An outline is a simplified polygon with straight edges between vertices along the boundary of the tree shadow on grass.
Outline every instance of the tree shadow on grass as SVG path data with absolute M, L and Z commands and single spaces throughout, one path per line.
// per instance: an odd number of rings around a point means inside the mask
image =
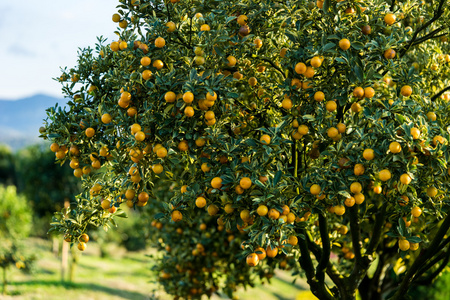
M 126 299 L 134 300 L 141 299 L 150 299 L 150 296 L 137 292 L 118 289 L 93 283 L 75 283 L 63 282 L 55 280 L 29 280 L 31 281 L 16 282 L 12 282 L 8 285 L 15 286 L 28 286 L 26 285 L 35 286 L 44 286 L 48 287 L 52 286 L 61 287 L 67 289 L 96 291 L 105 293 Z

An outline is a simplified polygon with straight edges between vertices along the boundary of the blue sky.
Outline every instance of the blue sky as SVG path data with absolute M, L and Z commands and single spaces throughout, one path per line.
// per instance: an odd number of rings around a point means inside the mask
M 18 1 L 0 1 L 0 35 L 2 43 L 0 50 L 0 99 L 17 99 L 39 93 L 47 94 L 51 96 L 61 97 L 60 84 L 51 79 L 60 75 L 60 67 L 66 66 L 71 67 L 76 64 L 77 49 L 95 45 L 96 37 L 102 35 L 110 41 L 115 39 L 114 30 L 118 27 L 111 20 L 112 14 L 116 12 L 116 6 L 119 2 L 115 0 L 22 0 Z

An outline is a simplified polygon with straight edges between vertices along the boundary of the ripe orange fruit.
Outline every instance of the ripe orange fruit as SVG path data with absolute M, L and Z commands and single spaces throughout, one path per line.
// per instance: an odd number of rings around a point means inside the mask
M 142 73 L 142 78 L 147 81 L 148 80 L 152 77 L 152 71 L 150 70 L 144 70 Z
M 364 97 L 368 98 L 372 98 L 375 94 L 375 90 L 371 87 L 368 87 L 364 88 Z
M 219 209 L 215 204 L 210 204 L 207 209 L 209 215 L 212 216 L 216 215 L 218 213 Z
M 362 107 L 358 102 L 354 102 L 353 104 L 352 102 L 351 109 L 353 112 L 358 113 L 362 111 Z
M 106 113 L 101 116 L 101 121 L 105 124 L 109 124 L 112 120 L 112 118 L 110 114 Z
M 260 137 L 260 142 L 264 144 L 269 145 L 271 141 L 271 137 L 269 135 L 265 134 Z
M 116 52 L 120 49 L 119 42 L 114 41 L 114 43 L 113 41 L 110 45 L 110 49 L 114 52 Z
M 376 186 L 373 188 L 373 192 L 376 194 L 381 194 L 382 190 L 381 186 Z
M 326 106 L 326 110 L 330 112 L 332 112 L 336 110 L 337 108 L 337 103 L 335 101 L 331 100 L 329 101 L 327 101 Z M 339 132 L 339 127 L 338 130 Z M 341 122 L 340 124 L 342 124 Z
M 368 148 L 370 149 L 365 149 L 363 152 L 363 157 L 367 160 L 373 160 L 375 156 L 374 151 L 375 150 Z
M 156 165 L 152 165 L 152 171 L 156 174 L 161 174 L 163 171 L 163 166 L 160 164 L 154 164 Z
M 231 214 L 234 210 L 233 205 L 231 203 L 227 203 L 224 208 L 224 210 L 227 214 Z
M 321 191 L 321 187 L 317 184 L 313 184 L 310 188 L 310 193 L 313 195 L 319 195 Z
M 95 135 L 95 131 L 94 129 L 90 127 L 91 128 L 87 128 L 85 131 L 85 135 L 89 138 L 93 137 Z
M 243 15 L 239 15 L 238 19 L 237 17 L 237 22 L 239 25 L 243 26 L 247 24 L 248 18 L 246 15 L 242 14 Z
M 353 182 L 350 186 L 350 191 L 354 194 L 356 194 L 361 193 L 362 189 L 362 185 L 358 182 Z
M 409 97 L 412 93 L 412 87 L 408 85 L 406 85 L 402 87 L 400 93 L 405 97 Z
M 201 24 L 200 31 L 210 31 L 210 26 L 207 24 L 203 24 L 202 26 Z
M 394 49 L 390 48 L 386 50 L 385 50 L 383 55 L 385 55 L 383 56 L 387 59 L 393 59 L 395 57 L 396 53 L 396 51 Z
M 412 179 L 411 178 L 408 174 L 405 173 L 401 175 L 400 178 L 400 182 L 405 185 L 408 185 L 410 183 Z
M 121 42 L 120 42 L 119 46 L 120 50 L 123 50 L 127 48 L 128 46 L 127 42 L 123 41 Z
M 172 221 L 177 222 L 182 220 L 183 216 L 181 212 L 177 210 L 174 210 L 171 215 L 171 217 Z
M 246 259 L 246 263 L 250 266 L 253 267 L 257 265 L 258 265 L 259 261 L 259 258 L 257 254 L 256 253 L 252 253 L 248 255 Z
M 336 138 L 339 134 L 338 129 L 334 127 L 332 127 L 328 129 L 327 132 L 328 137 L 332 138 Z
M 319 102 L 323 101 L 325 97 L 324 93 L 320 91 L 316 91 L 318 92 L 315 92 L 314 97 L 315 100 Z
M 186 108 L 185 106 L 184 113 L 187 117 L 191 117 L 195 115 L 194 114 L 195 112 L 193 107 L 191 106 L 187 106 Z
M 50 146 L 51 151 L 53 152 L 57 152 L 60 148 L 60 146 L 56 143 L 52 143 Z
M 345 199 L 344 203 L 347 207 L 351 207 L 355 205 L 355 198 L 353 197 L 348 197 L 350 198 L 346 198 L 346 201 Z
M 319 56 L 315 56 L 311 59 L 311 63 L 310 61 L 311 66 L 315 68 L 319 68 L 321 66 L 322 62 L 321 58 Z
M 427 188 L 427 195 L 430 197 L 434 197 L 436 196 L 438 192 L 437 188 L 433 187 L 435 186 L 431 186 Z
M 251 187 L 252 183 L 251 179 L 248 177 L 244 177 L 240 180 L 239 185 L 244 189 L 249 189 Z
M 426 115 L 429 120 L 432 121 L 436 121 L 437 117 L 437 115 L 433 112 L 428 112 Z
M 419 218 L 422 213 L 422 209 L 420 207 L 416 206 L 417 207 L 413 207 L 411 211 L 411 213 L 414 217 Z
M 343 50 L 345 51 L 349 49 L 351 45 L 350 41 L 347 39 L 341 39 L 339 42 L 339 47 Z
M 80 251 L 84 251 L 86 248 L 86 243 L 83 242 L 79 242 L 77 247 Z
M 164 63 L 160 60 L 155 60 L 152 65 L 158 70 L 162 69 L 164 67 Z
M 339 216 L 342 216 L 345 212 L 345 206 L 341 205 L 336 205 L 334 208 L 334 213 Z
M 273 208 L 271 208 L 268 213 L 268 217 L 275 220 L 279 218 L 280 217 L 280 213 L 277 209 Z
M 164 38 L 160 37 L 156 38 L 156 39 L 154 43 L 156 47 L 161 48 L 165 46 L 165 42 Z
M 301 135 L 305 135 L 308 134 L 309 130 L 309 128 L 305 125 L 303 124 L 299 126 L 297 130 L 298 130 L 298 131 Z
M 123 29 L 124 29 L 128 26 L 128 22 L 125 20 L 123 20 L 119 22 L 119 27 Z
M 171 103 L 175 102 L 176 100 L 176 94 L 174 92 L 170 91 L 169 91 L 165 93 L 164 98 L 166 102 Z
M 255 249 L 255 252 L 258 257 L 260 261 L 264 259 L 265 259 L 266 255 L 266 251 L 261 247 L 259 247 Z
M 176 24 L 174 22 L 170 21 L 166 23 L 167 31 L 167 32 L 171 33 L 169 32 L 174 32 L 176 29 Z
M 311 78 L 315 75 L 315 71 L 314 68 L 310 67 L 307 67 L 305 73 L 303 75 L 307 78 Z
M 187 92 L 183 94 L 183 101 L 188 104 L 192 103 L 194 99 L 194 96 L 192 92 Z
M 293 105 L 292 102 L 293 101 L 289 98 L 284 98 L 282 102 L 282 107 L 287 110 L 291 109 Z
M 251 219 L 250 211 L 246 209 L 245 209 L 240 212 L 240 218 L 245 222 L 249 222 Z
M 268 207 L 265 205 L 259 205 L 257 209 L 257 213 L 259 216 L 263 216 L 267 215 L 268 211 Z
M 211 184 L 212 188 L 216 189 L 220 189 L 222 186 L 222 179 L 219 177 L 215 177 L 211 180 Z
M 202 208 L 206 206 L 206 199 L 203 197 L 197 197 L 195 203 L 195 204 L 198 208 Z
M 399 239 L 398 243 L 400 250 L 405 251 L 409 250 L 410 248 L 410 242 L 404 238 L 400 238 L 402 239 Z
M 266 253 L 267 257 L 269 257 L 273 258 L 277 256 L 278 252 L 278 248 L 277 247 L 271 248 L 273 247 L 269 246 L 266 249 Z
M 356 87 L 353 91 L 353 95 L 357 98 L 362 99 L 364 96 L 364 89 L 361 87 Z
M 365 171 L 365 167 L 361 164 L 356 164 L 354 167 L 354 174 L 357 176 L 363 175 Z
M 391 179 L 392 174 L 391 173 L 388 169 L 384 169 L 380 171 L 379 170 L 378 176 L 379 174 L 379 179 L 383 181 L 389 181 L 387 180 Z
M 389 13 L 384 16 L 384 20 L 387 25 L 392 25 L 394 24 L 396 20 L 396 16 L 393 14 Z
M 420 133 L 421 133 L 419 129 L 415 127 L 413 127 L 410 129 L 410 133 L 414 140 L 415 139 L 419 139 L 420 135 Z
M 363 203 L 365 199 L 365 198 L 364 194 L 360 193 L 358 193 L 354 195 L 355 203 L 359 205 Z
M 396 154 L 401 152 L 402 150 L 400 143 L 393 141 L 395 142 L 391 142 L 389 146 L 389 150 L 393 153 Z
M 295 65 L 295 72 L 298 74 L 304 74 L 306 72 L 307 68 L 305 64 L 301 62 L 300 62 Z
M 288 243 L 293 246 L 296 246 L 298 243 L 298 238 L 296 236 L 292 235 L 288 238 Z
M 119 14 L 116 13 L 112 15 L 112 21 L 116 23 L 119 23 L 121 18 Z
M 230 67 L 234 67 L 236 65 L 237 61 L 235 57 L 233 56 L 228 56 L 227 59 L 228 63 L 226 64 Z
M 345 133 L 346 129 L 346 125 L 343 123 L 339 123 L 337 124 L 337 128 L 339 132 L 340 133 Z
M 86 243 L 89 242 L 89 236 L 85 233 L 84 233 L 79 237 L 79 241 Z
M 134 134 L 136 135 L 134 135 L 136 140 L 141 142 L 145 140 L 145 136 L 146 137 L 144 132 L 143 131 L 139 131 Z

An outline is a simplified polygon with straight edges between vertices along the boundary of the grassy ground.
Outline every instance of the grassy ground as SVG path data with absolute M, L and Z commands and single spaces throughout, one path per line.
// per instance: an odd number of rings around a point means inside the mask
M 112 254 L 105 258 L 101 258 L 99 249 L 95 243 L 90 242 L 86 251 L 80 258 L 73 284 L 61 282 L 60 268 L 61 264 L 60 258 L 51 253 L 51 242 L 39 239 L 29 239 L 25 242 L 30 253 L 34 253 L 38 259 L 36 263 L 34 273 L 30 275 L 24 274 L 16 269 L 9 270 L 8 296 L 0 296 L 0 299 L 11 300 L 36 300 L 40 299 L 51 300 L 63 299 L 68 300 L 82 299 L 87 300 L 101 300 L 106 299 L 110 300 L 127 299 L 139 300 L 148 299 L 156 299 L 167 300 L 171 298 L 158 289 L 157 285 L 153 280 L 150 270 L 151 260 L 144 254 L 150 254 L 152 249 L 140 252 L 127 252 L 120 248 L 112 246 L 107 250 Z M 279 272 L 272 280 L 272 285 L 257 286 L 253 289 L 239 292 L 240 299 L 289 300 L 304 300 L 317 299 L 307 291 L 307 287 L 303 282 L 292 284 L 292 279 L 287 272 Z M 214 297 L 215 300 L 226 299 L 218 297 Z

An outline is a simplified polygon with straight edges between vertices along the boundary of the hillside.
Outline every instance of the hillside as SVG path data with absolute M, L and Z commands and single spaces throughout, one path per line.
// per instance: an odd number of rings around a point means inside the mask
M 16 150 L 28 145 L 40 142 L 38 128 L 43 125 L 43 121 L 46 117 L 46 108 L 53 106 L 57 103 L 63 106 L 67 103 L 66 99 L 60 99 L 44 95 L 36 95 L 18 100 L 8 100 L 0 99 L 0 143 L 7 144 L 14 150 Z

